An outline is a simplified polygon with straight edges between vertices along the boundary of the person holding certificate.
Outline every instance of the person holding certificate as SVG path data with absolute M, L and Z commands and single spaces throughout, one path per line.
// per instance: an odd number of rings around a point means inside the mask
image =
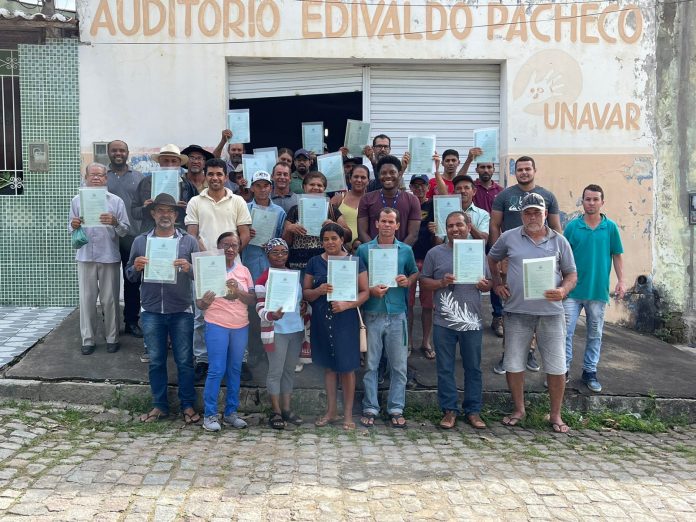
M 194 409 L 195 398 L 192 342 L 193 338 L 193 313 L 191 301 L 191 283 L 193 274 L 192 254 L 198 251 L 198 244 L 195 238 L 176 229 L 177 203 L 171 195 L 163 193 L 158 195 L 148 208 L 155 222 L 155 229 L 140 235 L 134 240 L 126 270 L 126 276 L 130 281 L 141 283 L 141 318 L 145 342 L 148 348 L 149 360 L 149 378 L 153 401 L 153 408 L 139 418 L 143 422 L 154 422 L 169 415 L 169 405 L 167 397 L 168 376 L 167 369 L 168 339 L 171 339 L 171 349 L 177 369 L 178 394 L 181 411 L 187 424 L 199 422 L 201 417 Z M 148 265 L 156 260 L 147 257 L 147 243 L 153 239 L 174 241 L 177 246 L 176 259 L 170 262 L 175 275 L 175 283 L 149 282 L 143 277 Z
M 305 339 L 305 331 L 308 318 L 307 305 L 302 296 L 302 287 L 298 272 L 286 269 L 289 250 L 287 243 L 282 238 L 273 238 L 264 246 L 270 265 L 256 281 L 256 309 L 261 321 L 261 338 L 268 360 L 267 389 L 271 402 L 271 414 L 269 418 L 269 426 L 274 429 L 284 429 L 287 422 L 300 426 L 304 421 L 291 410 L 291 397 L 294 385 L 295 371 Z M 274 303 L 290 300 L 294 296 L 292 309 Z
M 272 182 L 271 175 L 264 171 L 257 171 L 251 177 L 251 188 L 254 198 L 247 205 L 252 218 L 252 223 L 249 230 L 250 236 L 250 242 L 242 253 L 242 262 L 249 270 L 255 282 L 269 266 L 269 262 L 264 250 L 264 246 L 268 240 L 281 236 L 286 215 L 282 208 L 271 201 Z
M 370 250 L 378 249 L 382 246 L 397 250 L 396 266 L 386 267 L 371 266 L 373 278 L 374 285 L 369 288 L 370 297 L 364 307 L 364 319 L 368 334 L 368 347 L 366 361 L 366 370 L 363 380 L 365 392 L 362 407 L 363 414 L 360 421 L 363 426 L 371 428 L 380 409 L 378 401 L 378 367 L 384 351 L 386 353 L 390 369 L 390 384 L 386 412 L 390 418 L 390 425 L 395 428 L 406 428 L 406 420 L 403 416 L 407 378 L 408 341 L 407 336 L 407 300 L 409 287 L 414 284 L 418 276 L 418 271 L 411 247 L 397 240 L 396 233 L 400 225 L 400 218 L 398 210 L 387 207 L 380 211 L 376 225 L 378 233 L 375 239 L 363 244 L 358 248 L 357 255 L 365 264 L 369 264 Z M 384 284 L 388 269 L 391 273 L 392 284 Z
M 205 407 L 203 428 L 209 431 L 217 431 L 221 429 L 218 416 L 217 401 L 222 378 L 226 377 L 226 398 L 222 423 L 238 429 L 247 428 L 247 423 L 237 415 L 242 363 L 248 340 L 249 321 L 247 307 L 255 303 L 254 285 L 248 270 L 237 257 L 241 243 L 239 236 L 234 232 L 225 232 L 217 239 L 217 248 L 224 251 L 227 268 L 227 295 L 218 298 L 213 291 L 206 292 L 202 299 L 197 299 L 197 306 L 205 312 L 205 338 L 209 365 L 203 395 Z
M 361 243 L 358 238 L 358 229 L 357 224 L 359 203 L 366 191 L 370 176 L 369 169 L 364 165 L 361 164 L 352 166 L 349 185 L 350 189 L 346 192 L 338 192 L 332 199 L 332 203 L 337 205 L 351 231 L 353 241 L 350 245 L 350 251 L 355 252 Z
M 345 229 L 336 223 L 326 223 L 321 230 L 320 239 L 324 248 L 323 253 L 310 259 L 307 264 L 303 282 L 303 296 L 312 306 L 311 334 L 313 362 L 325 368 L 325 384 L 327 396 L 327 406 L 326 413 L 314 422 L 316 426 L 321 427 L 342 421 L 344 430 L 355 430 L 355 424 L 352 420 L 352 414 L 356 379 L 354 371 L 360 367 L 358 307 L 367 300 L 369 294 L 366 268 L 362 260 L 358 260 L 358 301 L 327 301 L 327 295 L 335 290 L 327 281 L 329 256 L 348 257 L 344 247 Z M 343 393 L 343 416 L 339 416 L 337 410 L 337 381 L 340 376 Z M 345 281 L 346 284 L 354 285 L 356 281 Z
M 80 195 L 75 196 L 71 202 L 68 229 L 70 233 L 83 227 L 89 242 L 77 250 L 76 254 L 79 294 L 81 349 L 82 355 L 89 355 L 94 352 L 96 345 L 97 319 L 97 298 L 100 302 L 103 312 L 107 353 L 116 353 L 119 349 L 119 305 L 121 256 L 119 250 L 119 238 L 125 236 L 129 230 L 129 222 L 124 203 L 121 198 L 107 191 L 107 167 L 98 163 L 92 163 L 86 167 L 85 184 L 87 188 L 102 189 L 104 193 L 93 209 L 82 208 Z M 86 226 L 84 217 L 87 213 L 93 215 L 98 222 L 98 226 Z
M 290 245 L 289 268 L 303 270 L 310 258 L 321 254 L 323 250 L 321 239 L 317 236 L 308 235 L 307 231 L 299 221 L 299 206 L 295 205 L 288 212 L 282 237 Z M 307 174 L 303 180 L 304 194 L 324 195 L 326 187 L 326 178 L 321 172 L 315 171 Z M 328 213 L 323 225 L 334 222 L 341 226 L 348 241 L 350 241 L 351 231 L 341 213 L 335 206 L 329 204 Z
M 477 430 L 487 426 L 480 416 L 482 405 L 482 377 L 480 365 L 483 334 L 481 292 L 489 292 L 492 286 L 491 280 L 479 276 L 484 274 L 482 243 L 477 266 L 465 266 L 473 272 L 471 280 L 478 279 L 475 283 L 457 284 L 454 248 L 455 240 L 465 240 L 470 236 L 471 216 L 463 211 L 454 211 L 446 219 L 447 243 L 433 247 L 426 255 L 420 278 L 421 290 L 434 291 L 433 338 L 436 354 L 438 397 L 438 403 L 444 415 L 439 425 L 444 429 L 455 428 L 457 417 L 460 413 L 455 372 L 456 348 L 458 342 L 464 371 L 464 399 L 462 408 L 466 421 Z
M 564 308 L 562 302 L 577 283 L 577 271 L 571 247 L 563 236 L 545 224 L 547 213 L 545 200 L 542 195 L 531 192 L 521 200 L 522 226 L 505 231 L 498 239 L 488 254 L 488 263 L 494 285 L 494 290 L 505 302 L 504 368 L 514 404 L 514 411 L 503 419 L 503 424 L 513 427 L 525 418 L 524 391 L 524 375 L 529 347 L 535 332 L 539 351 L 546 374 L 551 403 L 549 419 L 553 430 L 559 433 L 566 433 L 570 430 L 560 417 L 565 385 L 566 361 Z M 507 284 L 503 284 L 498 263 L 508 257 Z M 529 261 L 534 261 L 534 270 L 528 269 Z

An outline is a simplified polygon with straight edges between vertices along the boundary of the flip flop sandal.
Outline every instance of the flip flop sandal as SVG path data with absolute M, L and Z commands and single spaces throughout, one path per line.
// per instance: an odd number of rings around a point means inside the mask
M 401 414 L 389 414 L 391 428 L 402 429 L 406 428 L 407 424 L 405 417 Z
M 370 428 L 374 427 L 374 422 L 376 417 L 375 415 L 371 413 L 367 413 L 362 416 L 360 420 L 360 424 L 366 428 Z
M 346 431 L 354 431 L 356 428 L 356 424 L 353 422 L 345 422 L 343 425 L 343 430 Z
M 501 423 L 506 426 L 512 427 L 516 426 L 522 421 L 524 417 L 511 416 L 507 416 L 502 419 Z
M 343 417 L 342 416 L 338 416 L 333 418 L 329 418 L 329 417 L 324 416 L 317 419 L 314 423 L 316 427 L 324 427 L 326 426 L 335 424 L 343 421 Z
M 552 430 L 556 433 L 563 434 L 567 434 L 571 431 L 567 424 L 563 423 L 551 423 Z
M 435 359 L 436 355 L 435 350 L 431 347 L 427 347 L 423 346 L 420 348 L 423 353 L 425 358 L 429 360 L 431 360 Z
M 155 413 L 150 412 L 146 414 L 144 414 L 139 417 L 139 421 L 144 423 L 148 423 L 155 422 L 168 418 L 169 414 L 159 411 Z
M 195 413 L 191 414 L 184 412 L 183 415 L 184 420 L 186 425 L 195 424 L 196 424 L 201 421 L 201 417 L 196 411 Z
M 275 413 L 271 415 L 268 422 L 270 427 L 277 430 L 283 430 L 285 427 L 285 422 L 281 414 Z
M 282 415 L 282 419 L 286 422 L 288 422 L 298 426 L 302 424 L 304 422 L 302 418 L 297 415 L 293 412 L 289 411 L 283 411 L 281 415 Z

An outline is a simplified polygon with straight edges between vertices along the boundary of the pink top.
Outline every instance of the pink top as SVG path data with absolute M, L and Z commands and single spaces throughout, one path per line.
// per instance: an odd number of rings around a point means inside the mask
M 234 329 L 243 328 L 249 324 L 248 317 L 248 309 L 246 305 L 238 299 L 232 300 L 228 300 L 222 297 L 217 297 L 210 306 L 204 313 L 205 321 L 215 324 L 222 327 Z M 227 279 L 233 279 L 237 281 L 242 292 L 247 292 L 254 287 L 251 274 L 247 268 L 237 259 L 232 268 L 227 270 Z

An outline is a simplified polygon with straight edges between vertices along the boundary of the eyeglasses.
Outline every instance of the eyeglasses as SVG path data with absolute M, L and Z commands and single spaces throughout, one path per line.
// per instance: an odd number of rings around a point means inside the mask
M 390 145 L 381 145 L 377 144 L 379 145 L 373 145 L 373 148 L 376 149 L 390 149 Z
M 91 177 L 105 178 L 108 176 L 104 173 L 90 173 L 86 176 Z
M 232 250 L 237 250 L 239 249 L 239 245 L 237 244 L 232 244 L 224 243 L 220 245 L 220 247 L 223 251 Z
M 289 254 L 289 251 L 287 250 L 273 250 L 269 252 L 269 256 L 270 255 L 281 257 L 279 256 L 285 256 Z

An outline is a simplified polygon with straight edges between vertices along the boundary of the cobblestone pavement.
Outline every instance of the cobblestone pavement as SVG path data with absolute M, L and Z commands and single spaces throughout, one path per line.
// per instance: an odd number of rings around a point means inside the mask
M 378 426 L 371 433 L 360 429 L 349 434 L 335 428 L 303 428 L 279 433 L 257 425 L 243 431 L 227 429 L 215 435 L 176 420 L 146 426 L 132 421 L 129 415 L 118 411 L 75 410 L 59 405 L 0 403 L 0 519 L 5 520 L 353 520 L 557 519 L 616 518 L 675 520 L 696 519 L 696 426 L 658 435 L 581 431 L 570 436 L 502 427 L 477 433 L 465 425 L 446 433 L 414 422 L 404 431 Z

